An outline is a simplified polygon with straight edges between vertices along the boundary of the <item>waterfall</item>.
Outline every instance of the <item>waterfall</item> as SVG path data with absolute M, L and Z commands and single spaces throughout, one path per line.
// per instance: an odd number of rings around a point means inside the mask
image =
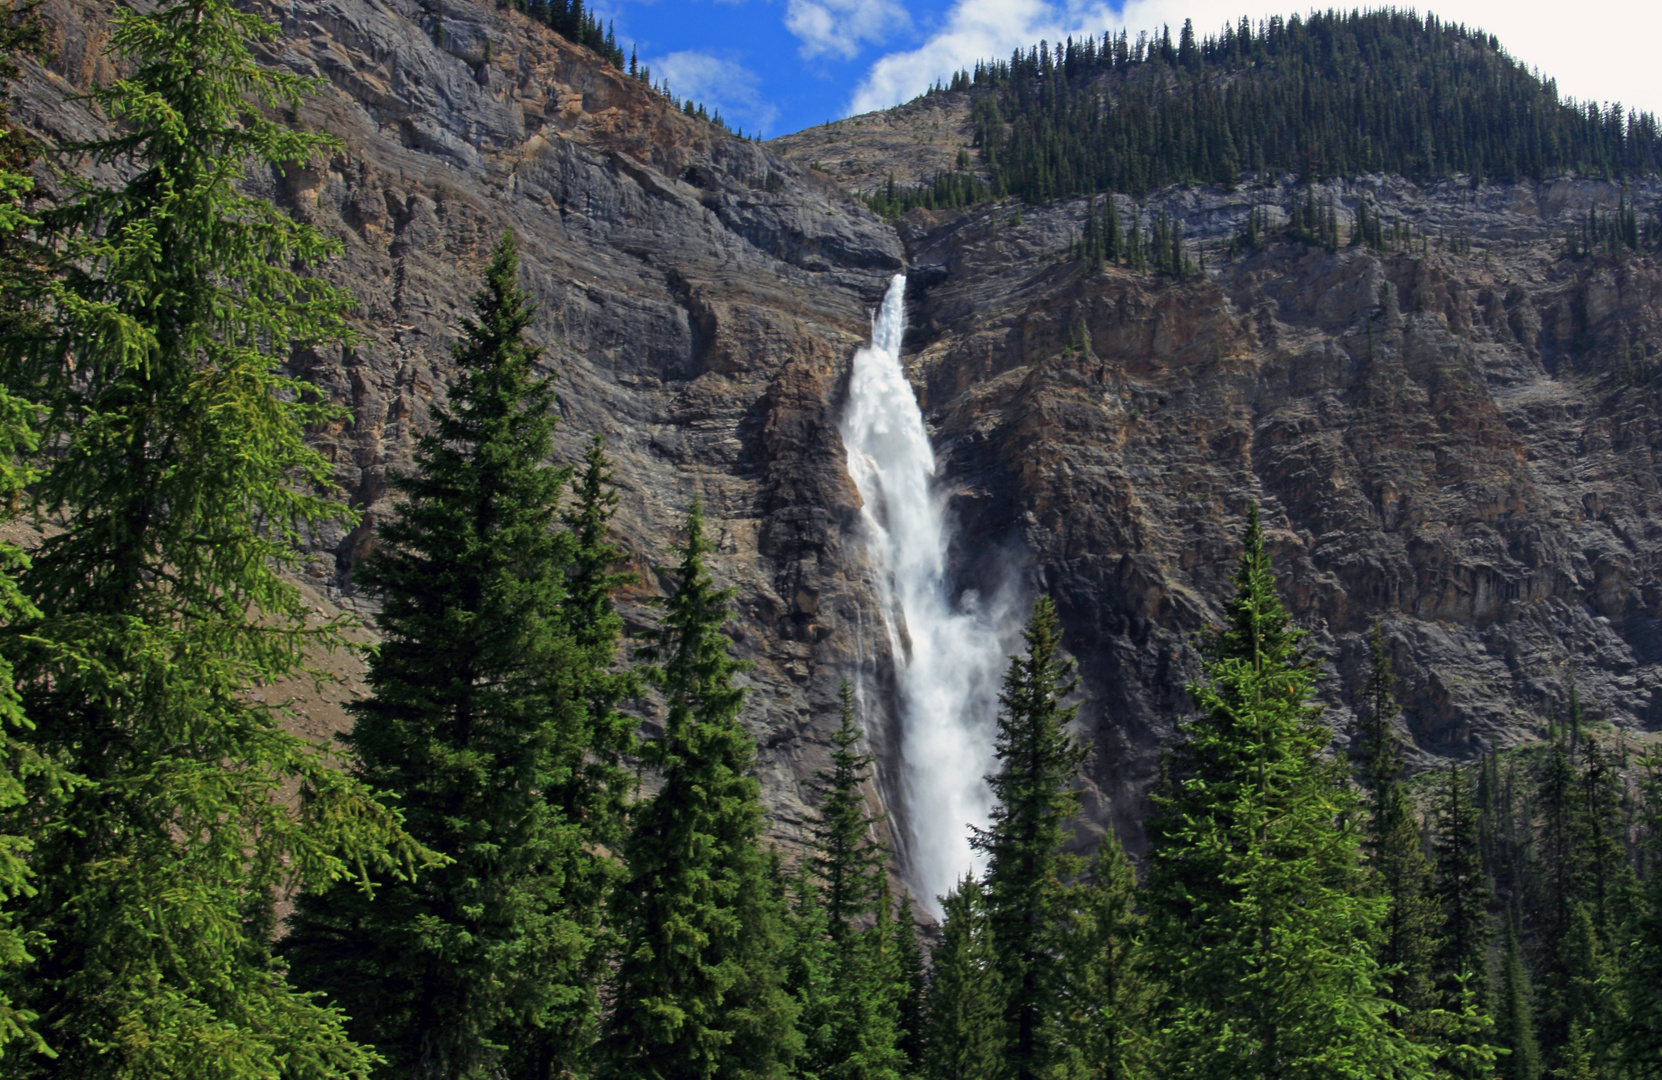
M 945 512 L 945 493 L 936 488 L 936 464 L 917 401 L 899 360 L 904 326 L 904 275 L 895 275 L 874 323 L 872 341 L 854 355 L 849 396 L 841 427 L 851 475 L 863 499 L 863 528 L 897 671 L 901 713 L 899 814 L 909 872 L 922 900 L 939 915 L 937 897 L 949 891 L 966 872 L 980 870 L 981 858 L 970 847 L 970 826 L 986 827 L 993 798 L 983 776 L 992 768 L 998 691 L 1006 659 L 1006 605 L 999 601 L 987 606 L 970 590 L 955 598 L 944 571 L 951 530 Z

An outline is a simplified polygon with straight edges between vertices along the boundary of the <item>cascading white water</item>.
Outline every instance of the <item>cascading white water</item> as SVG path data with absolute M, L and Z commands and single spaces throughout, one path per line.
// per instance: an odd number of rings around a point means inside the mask
M 943 495 L 934 485 L 936 464 L 917 401 L 899 360 L 904 326 L 904 275 L 895 275 L 874 324 L 871 344 L 856 351 L 842 429 L 850 473 L 863 499 L 864 526 L 898 673 L 902 725 L 900 743 L 902 812 L 911 874 L 923 900 L 939 914 L 937 897 L 949 891 L 966 872 L 980 869 L 978 854 L 970 846 L 970 825 L 985 827 L 993 799 L 984 777 L 992 765 L 998 689 L 1006 658 L 1003 610 L 988 610 L 971 591 L 954 600 L 944 574 L 950 536 Z

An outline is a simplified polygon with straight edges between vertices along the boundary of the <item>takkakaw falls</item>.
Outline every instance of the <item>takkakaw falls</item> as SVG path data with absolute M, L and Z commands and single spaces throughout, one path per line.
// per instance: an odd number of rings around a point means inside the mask
M 899 799 L 909 873 L 924 902 L 938 914 L 937 897 L 949 891 L 966 872 L 981 869 L 970 843 L 971 826 L 985 827 L 993 799 L 983 776 L 990 770 L 1000 682 L 1006 660 L 1003 597 L 989 607 L 972 591 L 955 598 L 945 572 L 951 535 L 945 493 L 936 487 L 936 462 L 913 389 L 901 367 L 905 276 L 895 275 L 874 323 L 871 344 L 856 351 L 841 432 L 847 449 L 849 471 L 863 499 L 863 522 L 883 615 L 895 659 L 901 721 Z

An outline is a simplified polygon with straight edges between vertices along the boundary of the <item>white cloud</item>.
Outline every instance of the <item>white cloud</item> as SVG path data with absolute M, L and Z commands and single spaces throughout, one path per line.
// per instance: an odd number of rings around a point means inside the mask
M 880 44 L 897 31 L 910 25 L 910 17 L 906 9 L 894 0 L 789 0 L 785 24 L 788 30 L 802 41 L 801 55 L 810 58 L 828 54 L 846 59 L 856 56 L 864 44 Z
M 747 134 L 757 131 L 766 134 L 777 121 L 780 112 L 777 106 L 762 95 L 759 76 L 740 64 L 711 54 L 692 51 L 678 51 L 646 62 L 651 70 L 654 83 L 667 79 L 671 90 L 677 97 L 703 104 L 720 112 L 729 125 L 743 128 Z
M 854 92 L 847 112 L 853 114 L 888 107 L 923 93 L 934 82 L 984 59 L 1005 59 L 1018 47 L 1123 29 L 1135 34 L 1170 24 L 1175 34 L 1185 18 L 1192 18 L 1199 34 L 1211 34 L 1244 15 L 1253 17 L 1309 11 L 1308 4 L 1254 10 L 1263 0 L 1128 0 L 1121 9 L 1100 0 L 957 0 L 938 30 L 917 48 L 878 58 Z M 1576 33 L 1567 26 L 1562 5 L 1533 0 L 1462 0 L 1430 7 L 1442 19 L 1479 27 L 1496 35 L 1512 56 L 1557 79 L 1560 93 L 1586 100 L 1617 101 L 1651 111 L 1662 111 L 1662 81 L 1655 76 L 1654 44 L 1662 38 L 1662 4 L 1631 4 L 1610 0 L 1595 0 L 1579 7 L 1575 25 L 1609 27 L 1612 32 Z

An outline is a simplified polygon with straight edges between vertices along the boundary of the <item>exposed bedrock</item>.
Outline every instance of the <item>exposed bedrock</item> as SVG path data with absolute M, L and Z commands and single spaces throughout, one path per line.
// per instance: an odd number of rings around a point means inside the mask
M 867 128 L 888 140 L 844 170 L 850 183 L 883 172 L 883 147 L 923 146 L 899 164 L 915 172 L 961 148 L 962 109 L 922 107 L 777 146 L 757 146 L 673 111 L 645 87 L 508 10 L 448 0 L 442 36 L 419 0 L 288 0 L 259 7 L 283 26 L 264 58 L 325 82 L 295 119 L 341 138 L 329 160 L 252 178 L 254 186 L 345 244 L 326 272 L 357 295 L 358 344 L 296 355 L 293 365 L 352 410 L 352 420 L 315 435 L 360 523 L 316 538 L 316 586 L 360 610 L 350 580 L 450 373 L 449 347 L 493 242 L 512 227 L 544 317 L 537 331 L 560 378 L 560 453 L 569 461 L 596 431 L 610 441 L 624 495 L 620 526 L 644 580 L 632 602 L 661 589 L 655 571 L 693 497 L 705 500 L 721 580 L 734 586 L 738 652 L 754 663 L 750 712 L 775 836 L 799 838 L 811 775 L 824 764 L 838 681 L 864 668 L 879 749 L 892 748 L 892 677 L 838 426 L 850 360 L 893 273 L 909 269 L 912 325 L 905 349 L 961 523 L 954 563 L 964 587 L 984 586 L 1011 564 L 1057 599 L 1084 676 L 1083 725 L 1096 744 L 1087 809 L 1093 829 L 1115 820 L 1135 847 L 1159 752 L 1189 705 L 1183 685 L 1199 671 L 1191 635 L 1219 611 L 1249 503 L 1263 504 L 1285 592 L 1329 674 L 1320 685 L 1343 740 L 1372 623 L 1388 632 L 1417 765 L 1525 738 L 1561 700 L 1571 659 L 1591 718 L 1639 728 L 1662 722 L 1662 501 L 1658 486 L 1662 272 L 1648 259 L 1569 261 L 1556 256 L 1564 226 L 1591 207 L 1614 208 L 1620 189 L 1596 182 L 1420 187 L 1385 177 L 1330 186 L 1343 222 L 1363 195 L 1427 236 L 1471 237 L 1469 254 L 1441 246 L 1387 254 L 1283 244 L 1229 262 L 1222 247 L 1255 203 L 1286 205 L 1291 189 L 1175 190 L 1159 199 L 1208 255 L 1208 277 L 1184 283 L 1114 270 L 1088 278 L 1066 254 L 1087 205 L 997 206 L 883 222 L 803 159 L 845 147 Z M 98 125 L 63 94 L 108 74 L 106 7 L 86 0 L 48 0 L 57 58 L 22 83 L 17 114 L 46 135 L 83 136 Z
M 1096 742 L 1092 819 L 1116 819 L 1133 836 L 1162 746 L 1189 703 L 1183 685 L 1199 673 L 1192 635 L 1220 612 L 1247 506 L 1262 504 L 1285 594 L 1327 672 L 1321 691 L 1343 742 L 1376 620 L 1387 634 L 1416 765 L 1537 735 L 1550 709 L 1563 712 L 1571 661 L 1590 718 L 1648 728 L 1662 719 L 1658 467 L 1662 274 L 1650 259 L 1573 261 L 1558 257 L 1565 225 L 1590 205 L 1613 209 L 1621 191 L 1599 183 L 1427 189 L 1381 180 L 1329 186 L 1344 216 L 1362 194 L 1430 237 L 1471 235 L 1470 254 L 1433 241 L 1391 254 L 1284 243 L 1226 262 L 1224 246 L 1254 204 L 1289 201 L 1292 190 L 1174 191 L 1161 200 L 1212 258 L 1208 279 L 1183 283 L 1113 270 L 1087 277 L 1064 251 L 1083 221 L 1084 201 L 1015 214 L 1009 205 L 945 220 L 917 211 L 901 227 L 919 281 L 910 351 L 962 520 L 961 573 L 975 581 L 991 551 L 1025 560 L 1033 585 L 1055 593 L 1086 680 L 1084 725 Z

